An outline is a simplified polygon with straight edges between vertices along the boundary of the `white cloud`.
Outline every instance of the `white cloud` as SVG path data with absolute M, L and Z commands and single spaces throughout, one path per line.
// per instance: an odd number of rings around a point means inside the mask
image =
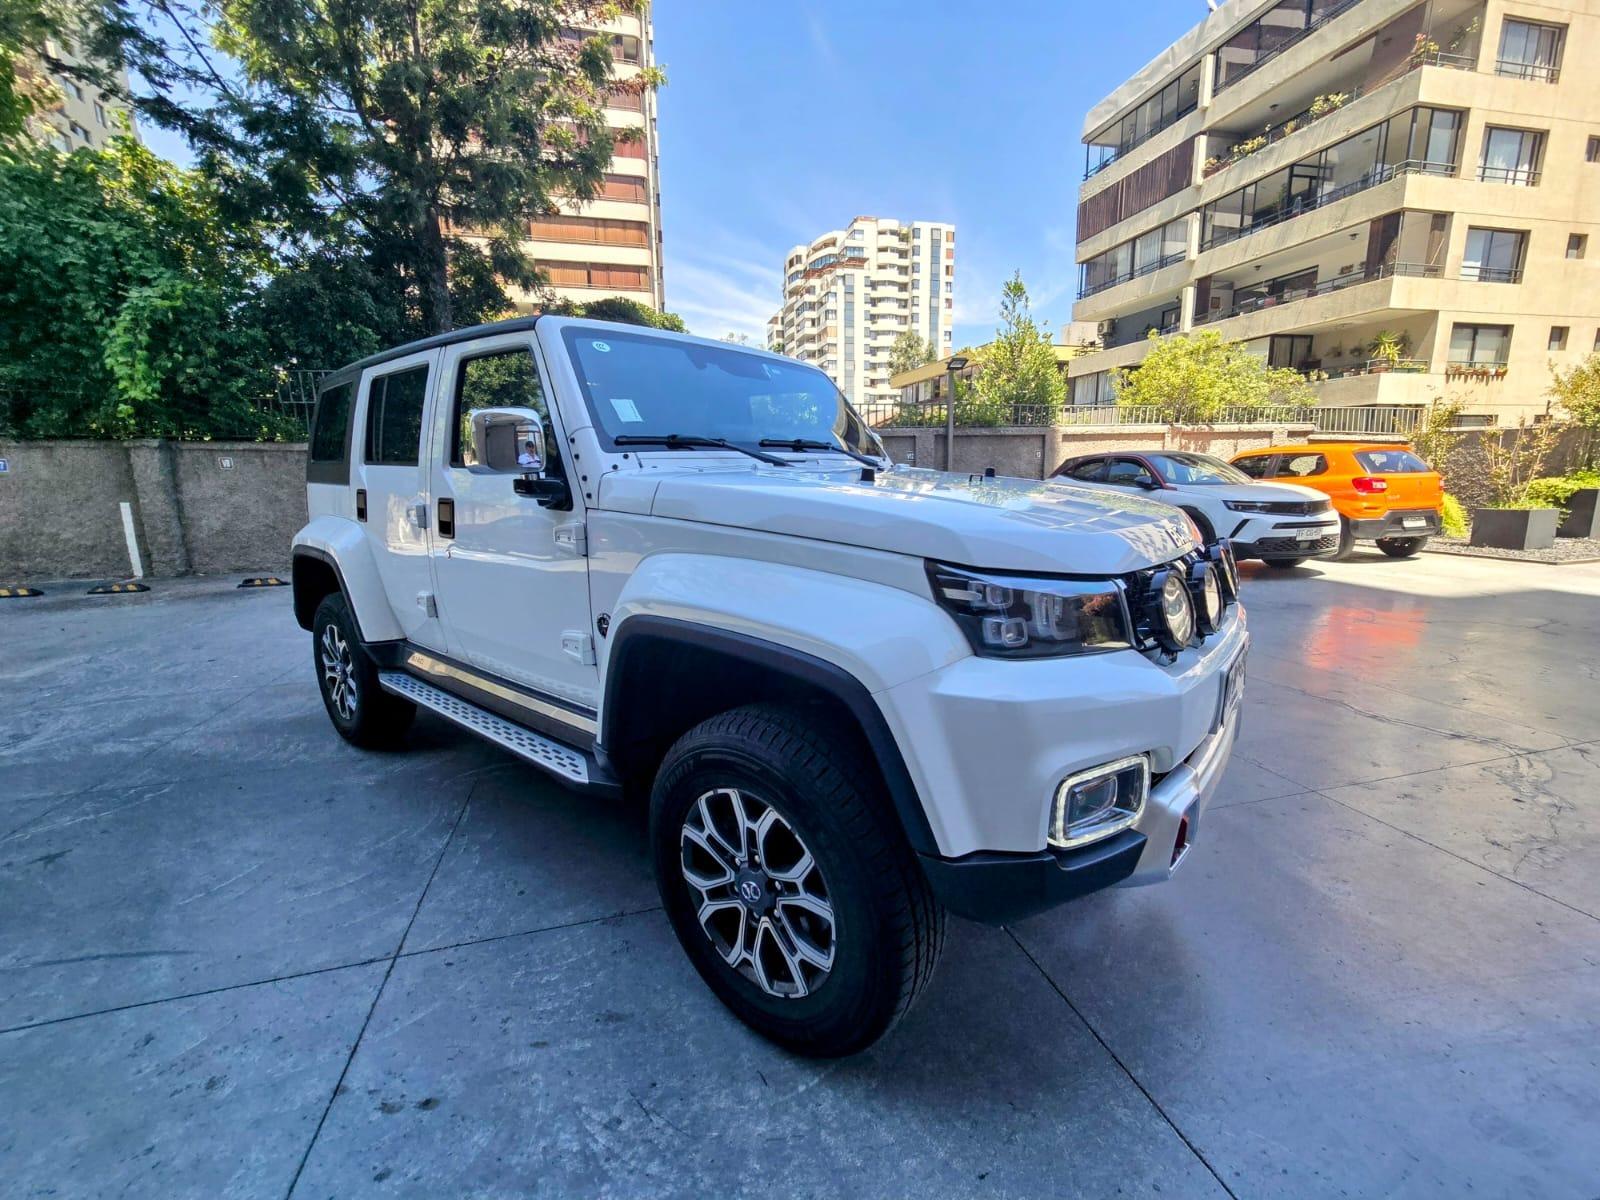
M 664 269 L 668 309 L 681 315 L 692 332 L 706 337 L 721 337 L 729 332 L 745 334 L 754 345 L 765 345 L 766 320 L 781 306 L 781 250 L 772 250 L 768 263 L 716 251 L 701 251 L 685 255 L 669 255 Z

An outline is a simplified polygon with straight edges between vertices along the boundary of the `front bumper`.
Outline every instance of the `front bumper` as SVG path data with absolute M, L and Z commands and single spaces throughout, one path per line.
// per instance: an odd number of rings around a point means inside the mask
M 1334 554 L 1339 545 L 1340 523 L 1336 512 L 1309 516 L 1287 517 L 1262 517 L 1242 522 L 1232 541 L 1236 557 L 1242 559 L 1314 558 Z
M 1352 535 L 1357 539 L 1370 540 L 1389 537 L 1417 537 L 1438 535 L 1441 529 L 1440 514 L 1437 510 L 1419 509 L 1415 510 L 1395 510 L 1379 518 L 1351 520 Z
M 1232 749 L 1239 709 L 1222 714 L 1224 677 L 1246 650 L 1249 640 L 1243 608 L 1234 606 L 1222 631 L 1167 666 L 1131 651 L 1069 659 L 1010 663 L 971 657 L 877 695 L 900 745 L 915 748 L 906 757 L 940 851 L 921 858 L 925 873 L 941 902 L 959 915 L 992 922 L 1010 921 L 1106 886 L 1160 882 L 1171 874 L 1179 825 L 1187 817 L 1187 837 L 1193 839 Z M 1130 754 L 1149 754 L 1155 783 L 1135 824 L 1104 841 L 1065 851 L 1047 846 L 1046 829 L 1056 786 L 1069 775 Z

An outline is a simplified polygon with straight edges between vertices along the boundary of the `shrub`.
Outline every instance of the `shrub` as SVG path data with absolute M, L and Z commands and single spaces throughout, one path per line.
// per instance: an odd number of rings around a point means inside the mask
M 1530 507 L 1552 507 L 1566 510 L 1574 493 L 1580 490 L 1600 488 L 1600 470 L 1579 470 L 1563 476 L 1538 478 L 1532 481 L 1527 488 L 1526 497 Z
M 1441 515 L 1441 531 L 1443 536 L 1461 538 L 1468 536 L 1470 526 L 1465 509 L 1459 500 L 1453 494 L 1444 494 Z

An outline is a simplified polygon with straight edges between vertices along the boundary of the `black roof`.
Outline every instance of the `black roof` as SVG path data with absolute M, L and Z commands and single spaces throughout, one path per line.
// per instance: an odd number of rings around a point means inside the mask
M 533 329 L 540 317 L 536 315 L 515 318 L 458 329 L 416 340 L 377 353 L 339 368 L 324 378 L 322 386 L 339 383 L 365 369 L 418 352 L 490 335 Z

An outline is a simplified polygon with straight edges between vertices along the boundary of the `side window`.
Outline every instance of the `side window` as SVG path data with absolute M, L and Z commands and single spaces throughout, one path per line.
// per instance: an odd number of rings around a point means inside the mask
M 308 456 L 312 462 L 339 462 L 345 459 L 348 427 L 355 384 L 351 381 L 324 389 L 318 400 Z
M 1238 458 L 1231 464 L 1246 475 L 1254 479 L 1261 479 L 1270 477 L 1271 473 L 1270 469 L 1276 457 L 1270 454 Z
M 1279 473 L 1282 476 L 1307 477 L 1323 474 L 1328 470 L 1328 463 L 1322 454 L 1302 454 L 1282 457 Z
M 1111 463 L 1106 473 L 1105 479 L 1107 483 L 1128 486 L 1151 484 L 1155 482 L 1153 474 L 1145 465 L 1135 460 L 1120 459 Z
M 365 461 L 369 465 L 416 466 L 419 462 L 423 410 L 428 372 L 426 365 L 375 378 L 371 382 L 367 408 Z
M 531 408 L 539 413 L 543 424 L 546 445 L 550 447 L 543 469 L 548 474 L 560 474 L 560 455 L 554 451 L 552 429 L 540 379 L 531 352 L 524 347 L 489 353 L 460 362 L 455 387 L 455 410 L 452 425 L 453 446 L 450 461 L 456 467 L 489 465 L 492 447 L 477 447 L 473 441 L 471 415 L 480 408 Z
M 1072 466 L 1065 474 L 1071 478 L 1083 481 L 1097 481 L 1102 477 L 1105 467 L 1105 461 L 1097 459 Z

